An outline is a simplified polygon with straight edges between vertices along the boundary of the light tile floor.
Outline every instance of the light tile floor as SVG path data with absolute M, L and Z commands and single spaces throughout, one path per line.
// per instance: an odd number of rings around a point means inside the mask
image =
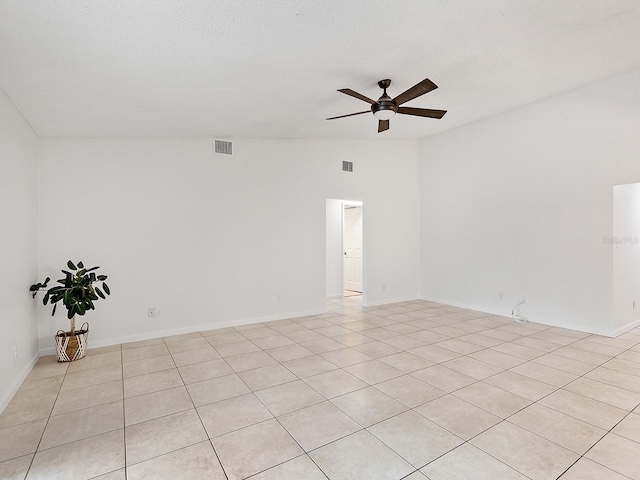
M 360 296 L 331 301 L 326 314 L 175 336 L 89 350 L 88 357 L 70 364 L 58 364 L 53 357 L 42 357 L 0 418 L 0 479 L 72 479 L 133 480 L 142 479 L 367 480 L 550 479 L 575 480 L 640 478 L 640 328 L 613 339 L 531 323 L 519 324 L 505 318 L 424 301 L 413 301 L 363 309 Z

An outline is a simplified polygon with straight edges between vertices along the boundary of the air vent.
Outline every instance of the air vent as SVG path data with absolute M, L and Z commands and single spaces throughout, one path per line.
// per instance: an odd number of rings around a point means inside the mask
M 347 161 L 343 161 L 342 164 L 342 171 L 352 173 L 353 171 L 353 162 Z
M 214 142 L 214 154 L 232 155 L 232 142 L 228 141 L 216 140 Z

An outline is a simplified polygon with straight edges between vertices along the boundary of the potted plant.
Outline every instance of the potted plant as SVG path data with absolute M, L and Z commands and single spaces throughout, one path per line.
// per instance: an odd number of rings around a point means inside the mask
M 56 281 L 59 285 L 48 288 L 49 277 L 42 283 L 36 283 L 29 288 L 34 298 L 39 291 L 45 291 L 42 305 L 53 304 L 52 316 L 55 315 L 58 302 L 62 301 L 67 310 L 67 316 L 70 321 L 70 329 L 67 333 L 60 329 L 54 337 L 56 344 L 57 357 L 59 362 L 73 361 L 84 357 L 88 335 L 89 326 L 86 321 L 79 331 L 75 329 L 75 315 L 83 316 L 87 311 L 96 309 L 94 304 L 99 298 L 106 299 L 105 295 L 110 295 L 110 289 L 105 282 L 107 275 L 96 275 L 95 271 L 101 267 L 85 268 L 83 262 L 78 262 L 76 267 L 70 259 L 67 263 L 69 270 L 61 270 L 65 277 Z M 97 286 L 100 282 L 102 289 Z

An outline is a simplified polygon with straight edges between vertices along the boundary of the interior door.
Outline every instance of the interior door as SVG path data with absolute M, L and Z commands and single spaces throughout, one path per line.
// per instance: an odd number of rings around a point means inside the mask
M 343 239 L 344 251 L 344 288 L 351 291 L 362 292 L 362 207 L 353 207 L 345 206 L 343 227 L 344 231 Z

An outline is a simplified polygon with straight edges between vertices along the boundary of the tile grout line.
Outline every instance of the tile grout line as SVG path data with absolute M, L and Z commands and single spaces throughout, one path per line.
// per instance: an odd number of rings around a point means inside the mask
M 512 367 L 504 368 L 500 365 L 496 365 L 476 359 L 470 356 L 472 354 L 481 351 L 491 350 L 493 347 L 504 344 L 509 344 L 523 338 L 530 337 L 537 334 L 554 327 L 548 327 L 546 328 L 537 330 L 533 332 L 529 333 L 525 335 L 521 335 L 517 338 L 511 340 L 507 340 L 499 339 L 501 342 L 497 344 L 490 347 L 485 347 L 475 351 L 467 354 L 463 354 L 452 350 L 452 352 L 458 354 L 458 357 L 454 358 L 463 358 L 468 357 L 475 361 L 498 367 L 503 368 L 501 371 L 484 378 L 480 379 L 475 379 L 476 381 L 463 387 L 451 391 L 447 391 L 441 396 L 452 395 L 457 391 L 485 380 L 501 374 L 502 373 L 510 371 L 517 366 L 527 363 L 532 362 L 536 359 L 541 357 L 552 353 L 563 348 L 568 347 L 584 340 L 594 337 L 594 335 L 588 335 L 582 338 L 566 337 L 574 340 L 567 344 L 561 344 L 556 348 L 552 350 L 548 351 L 541 351 L 541 354 L 539 356 L 528 359 L 523 359 L 520 357 L 514 357 L 524 361 Z M 496 424 L 497 425 L 506 421 L 510 418 L 515 415 L 519 412 L 532 405 L 537 403 L 544 398 L 564 388 L 568 385 L 584 377 L 590 373 L 597 368 L 604 367 L 607 363 L 635 347 L 639 344 L 637 342 L 633 345 L 628 347 L 621 352 L 616 355 L 609 358 L 605 360 L 601 363 L 595 366 L 591 369 L 578 376 L 574 379 L 567 383 L 562 386 L 557 387 L 556 389 L 551 392 L 547 394 L 523 408 L 506 417 Z M 322 396 L 324 398 L 323 402 L 325 401 L 335 406 L 331 400 L 333 400 L 326 397 L 319 392 L 312 386 L 307 383 L 305 379 L 328 372 L 323 372 L 305 377 L 301 377 L 293 372 L 274 357 L 268 352 L 253 341 L 254 340 L 262 338 L 267 338 L 265 337 L 259 337 L 252 339 L 245 337 L 250 342 L 255 345 L 259 350 L 265 353 L 275 360 L 276 364 L 281 366 L 294 375 L 298 380 L 292 380 L 291 382 L 299 380 Z M 469 322 L 491 316 L 492 315 L 488 314 L 483 316 L 466 319 L 461 319 L 456 321 L 443 324 L 439 325 L 435 324 L 435 325 L 431 327 L 423 328 L 417 331 L 429 331 L 432 329 L 443 327 L 451 326 L 456 329 L 455 325 Z M 477 331 L 465 331 L 465 334 L 452 337 L 448 335 L 444 335 L 450 340 L 452 339 L 457 340 L 464 342 L 466 340 L 458 340 L 462 337 L 469 335 L 478 334 L 482 335 L 482 333 L 491 330 L 499 329 L 508 326 L 512 325 L 512 323 L 508 323 L 503 325 L 497 325 L 493 327 L 487 328 Z M 39 443 L 33 458 L 32 456 L 31 462 L 27 471 L 27 475 L 32 465 L 39 448 L 40 442 L 41 442 L 47 427 L 48 423 L 52 416 L 52 412 L 59 397 L 62 387 L 62 383 L 59 388 L 51 410 L 48 417 L 45 425 L 45 429 L 42 434 Z M 198 415 L 204 429 L 204 425 L 200 416 L 197 408 L 187 388 L 181 373 L 174 360 L 173 355 L 169 349 L 169 354 L 172 356 L 172 360 L 174 364 L 174 368 L 177 370 L 180 377 L 182 379 L 183 385 L 189 396 L 191 400 L 193 407 Z M 273 414 L 263 402 L 255 394 L 254 390 L 248 387 L 248 386 L 242 377 L 239 376 L 239 372 L 236 372 L 230 365 L 227 361 L 225 357 L 220 356 L 231 369 L 235 375 L 239 377 L 252 394 L 258 399 L 269 412 L 273 415 Z M 608 434 L 621 422 L 626 418 L 633 412 L 633 408 L 632 410 L 627 412 L 625 416 L 606 432 L 605 432 L 601 438 L 592 445 L 587 451 L 587 452 L 592 448 L 599 442 Z M 402 370 L 399 370 L 400 374 L 397 376 L 391 378 L 400 378 L 406 376 L 410 376 L 423 383 L 430 385 L 428 382 L 412 376 L 412 373 L 423 369 L 419 369 L 411 372 L 406 372 Z M 124 420 L 125 410 L 124 403 L 124 399 L 124 363 L 125 363 L 122 359 L 122 344 L 120 345 L 121 359 L 122 378 L 123 398 L 123 422 Z M 343 394 L 332 398 L 337 398 L 344 395 L 347 395 L 354 392 L 371 387 L 375 388 L 379 393 L 380 391 L 376 386 L 389 380 L 384 380 L 375 384 L 369 384 L 365 387 Z M 464 311 L 464 309 L 459 311 L 453 311 L 449 313 L 445 312 L 439 313 L 439 315 L 432 317 L 417 318 L 411 321 L 423 320 L 427 320 L 429 318 L 435 318 L 448 315 L 453 314 L 459 313 Z M 350 329 L 344 325 L 351 323 L 357 322 L 362 323 L 367 323 L 365 319 L 354 319 L 354 322 L 347 322 L 346 324 L 343 322 L 336 323 L 328 322 L 333 324 L 331 325 L 339 326 L 348 330 Z M 336 341 L 344 346 L 341 348 L 349 348 L 353 349 L 360 345 L 347 345 L 337 340 L 334 340 L 334 337 L 340 335 L 334 335 L 333 337 L 318 333 L 325 338 Z M 406 322 L 402 321 L 397 321 L 392 324 L 383 325 L 379 326 L 375 325 L 374 328 L 384 328 L 392 325 L 403 324 L 408 325 L 412 327 L 419 328 Z M 370 361 L 381 361 L 378 359 L 387 357 L 396 353 L 392 354 L 375 357 L 370 360 L 366 360 L 352 364 L 353 365 Z M 333 441 L 319 447 L 317 448 L 321 448 L 326 445 L 330 444 L 355 433 L 361 432 L 363 430 L 367 430 L 368 427 L 351 433 Z M 410 336 L 405 333 L 401 333 L 394 330 L 386 329 L 395 334 L 387 338 L 394 338 L 400 336 Z M 384 341 L 386 339 L 378 339 L 373 337 L 369 337 L 372 341 L 367 343 L 379 342 L 388 345 L 395 346 Z M 274 329 L 272 329 L 274 333 L 273 336 L 279 335 L 289 339 L 286 334 Z M 392 418 L 407 412 L 408 411 L 415 411 L 415 408 L 411 408 L 406 405 L 403 405 L 408 409 L 405 411 L 388 418 Z M 434 365 L 424 368 L 430 368 L 433 366 L 440 365 L 447 369 L 448 367 L 442 364 L 450 360 L 446 360 L 441 362 L 434 362 Z M 379 316 L 379 318 L 386 318 L 395 315 L 399 315 L 404 313 L 402 312 L 394 312 L 391 310 L 392 313 L 386 316 Z M 336 312 L 335 317 L 345 317 L 350 318 L 348 313 L 344 313 Z M 464 441 L 461 445 L 468 442 L 474 438 L 492 427 L 489 427 L 468 440 L 461 439 Z M 126 460 L 126 427 L 124 428 L 125 434 L 125 476 L 127 471 Z M 591 353 L 600 353 L 588 350 L 584 350 L 579 347 L 571 347 L 573 348 L 577 348 L 582 351 L 586 354 Z M 322 355 L 312 351 L 313 356 L 316 356 L 322 358 L 330 363 L 333 363 L 322 356 Z M 349 365 L 345 367 L 341 367 L 337 365 L 333 365 L 336 367 L 336 371 L 342 370 L 343 371 L 347 371 L 344 369 L 351 365 Z M 618 388 L 622 388 L 616 386 L 601 382 L 597 380 L 591 380 L 611 387 Z M 310 331 L 316 331 L 313 329 L 300 324 L 302 322 L 297 322 L 292 320 L 291 321 L 304 327 Z M 364 331 L 353 331 L 352 329 L 351 333 L 356 334 L 367 336 L 366 333 L 361 333 Z M 287 433 L 289 432 L 282 424 L 277 417 L 273 416 Z M 292 437 L 294 441 L 298 444 L 304 453 L 303 455 L 306 455 L 310 458 L 307 452 L 304 451 L 295 438 Z M 535 378 L 524 375 L 523 376 L 535 381 L 546 383 L 542 381 Z M 447 340 L 442 340 L 439 342 L 434 342 L 425 344 L 425 346 L 434 345 Z M 400 349 L 397 353 L 403 353 L 403 352 L 412 354 L 408 350 L 400 348 Z M 398 455 L 402 458 L 404 458 L 390 447 L 383 442 L 382 442 L 385 446 Z M 549 343 L 549 340 L 538 339 L 534 337 L 534 339 L 540 341 Z M 514 394 L 506 390 L 503 390 L 501 387 L 493 386 L 508 393 Z M 220 461 L 219 456 L 218 458 L 219 462 L 223 468 L 223 472 L 226 474 L 224 467 Z M 68 367 L 64 374 L 63 383 L 68 371 Z M 300 345 L 300 343 L 294 341 L 291 345 Z M 515 344 L 528 348 L 532 348 L 527 345 Z M 625 374 L 626 372 L 621 370 L 613 369 L 619 372 Z M 586 452 L 580 456 L 576 462 L 586 454 Z M 202 332 L 198 332 L 200 336 L 206 339 L 202 334 Z M 353 420 L 351 416 L 343 412 L 345 415 Z M 211 346 L 215 352 L 215 347 L 207 341 Z M 290 382 L 285 382 L 285 383 L 274 385 L 275 386 L 282 385 Z M 569 467 L 562 475 L 570 468 L 576 463 L 572 464 Z M 503 354 L 505 353 L 499 351 L 499 350 L 492 350 Z M 209 440 L 213 448 L 212 439 L 210 438 Z M 550 368 L 555 368 L 550 366 L 544 365 L 545 367 Z M 602 343 L 603 347 L 607 346 L 603 341 Z M 609 357 L 609 354 L 601 354 L 607 357 Z M 543 438 L 533 432 L 529 432 L 542 438 Z M 167 342 L 163 339 L 165 345 L 168 346 Z M 427 418 L 430 421 L 437 425 L 437 423 Z M 272 328 L 265 324 L 264 327 Z M 323 328 L 327 328 L 325 327 L 318 327 L 315 329 Z M 239 333 L 242 335 L 242 331 L 236 331 Z M 610 405 L 606 402 L 601 402 L 607 405 Z M 246 371 L 255 370 L 256 369 L 250 369 Z M 556 369 L 560 372 L 564 370 Z M 396 401 L 394 397 L 389 397 Z M 382 422 L 382 421 L 372 425 L 372 426 Z M 444 452 L 441 456 L 445 454 L 449 452 Z M 557 445 L 559 445 L 554 442 L 550 442 Z M 269 469 L 275 467 L 275 466 L 269 467 Z M 256 475 L 261 472 L 256 473 L 252 475 Z M 430 461 L 429 463 L 436 460 L 436 459 Z M 571 357 L 567 357 L 565 358 L 571 359 Z M 301 409 L 297 409 L 293 411 L 297 411 Z M 578 419 L 577 420 L 583 421 L 585 420 Z M 214 452 L 217 454 L 214 447 Z M 483 346 L 479 345 L 473 344 L 477 346 Z M 463 398 L 461 400 L 466 402 Z M 524 429 L 528 432 L 530 430 Z M 420 470 L 417 468 L 416 472 Z M 277 347 L 270 347 L 273 348 L 279 348 Z M 445 347 L 438 347 L 441 348 L 447 348 Z M 391 365 L 388 366 L 395 368 Z M 383 391 L 382 394 L 386 395 Z M 438 308 L 437 306 L 432 308 Z M 412 311 L 418 311 L 417 309 Z M 305 358 L 304 356 L 299 358 Z M 145 375 L 144 373 L 139 375 Z M 555 387 L 557 385 L 551 385 Z M 287 413 L 293 413 L 292 411 Z M 351 335 L 349 334 L 343 334 L 346 335 Z M 154 357 L 148 357 L 151 358 L 156 358 Z M 565 373 L 571 373 L 569 372 L 564 372 Z M 273 388 L 271 387 L 265 387 L 268 388 Z M 629 391 L 633 394 L 634 392 Z M 306 407 L 300 407 L 303 408 L 308 408 Z M 272 336 L 271 334 L 267 336 Z M 466 343 L 471 343 L 470 341 Z M 584 395 L 576 394 L 582 396 Z M 436 398 L 441 398 L 440 396 Z M 585 398 L 590 398 L 589 396 Z M 312 405 L 317 405 L 316 403 Z M 575 416 L 571 418 L 576 418 Z M 439 425 L 442 429 L 443 427 Z M 182 448 L 187 448 L 186 446 Z M 297 456 L 293 458 L 298 458 Z M 371 314 L 375 316 L 377 315 Z M 557 334 L 561 336 L 561 334 Z M 481 407 L 477 407 L 483 409 Z M 358 351 L 357 349 L 354 350 Z M 333 317 L 328 318 L 334 318 Z M 498 338 L 495 339 L 498 340 Z M 457 372 L 462 373 L 463 372 Z
M 125 377 L 124 374 L 124 364 L 122 344 L 120 346 L 121 369 L 122 379 L 122 404 L 123 426 L 123 434 L 124 466 L 124 470 L 125 480 L 128 480 L 128 476 L 127 453 L 127 440 L 126 417 Z
M 579 458 L 566 469 L 557 479 L 560 479 L 571 467 L 577 463 L 580 459 L 585 458 L 586 454 L 605 438 L 608 434 L 612 433 L 616 426 L 617 426 L 621 423 L 634 412 L 634 410 L 640 406 L 639 402 L 635 407 L 630 410 L 617 422 L 608 430 L 594 443 L 587 449 L 584 453 L 580 454 Z M 619 357 L 619 356 L 637 346 L 640 342 L 638 342 L 612 358 L 604 362 L 588 372 L 586 372 L 583 376 L 589 373 L 597 368 L 601 367 L 613 359 Z M 594 460 L 587 459 L 602 466 L 609 469 L 608 467 L 599 463 Z M 625 475 L 613 469 L 610 469 L 617 472 L 618 474 Z
M 33 456 L 25 473 L 25 480 L 27 479 L 31 470 L 33 463 L 38 452 L 43 438 L 52 415 L 52 413 L 63 386 L 68 370 L 69 365 L 68 364 L 65 370 L 62 381 L 58 390 L 54 401 L 51 406 L 49 413 L 46 419 L 45 426 L 39 440 L 35 450 Z
M 221 461 L 218 453 L 216 450 L 212 440 L 209 436 L 209 434 L 205 426 L 199 411 L 195 404 L 192 396 L 184 380 L 182 373 L 176 364 L 175 368 L 183 383 L 185 390 L 191 401 L 194 410 L 207 437 L 207 440 L 210 445 L 219 464 L 225 479 L 229 480 L 229 478 L 225 468 Z M 196 445 L 196 444 L 189 445 L 182 448 L 187 448 L 191 446 Z M 206 340 L 207 337 L 201 336 Z M 215 352 L 215 347 L 211 346 L 214 350 Z M 172 355 L 170 350 L 169 349 L 170 355 Z M 160 455 L 153 458 L 158 458 Z M 172 358 L 173 361 L 173 355 Z M 175 365 L 175 359 L 174 362 Z
M 481 432 L 480 432 L 467 440 L 463 439 L 463 444 L 468 443 L 474 438 L 486 431 L 490 429 L 503 422 L 508 421 L 508 418 L 510 418 L 515 415 L 519 412 L 529 407 L 534 404 L 537 404 L 539 400 L 548 396 L 563 388 L 567 385 L 581 378 L 588 373 L 605 364 L 611 360 L 610 358 L 609 360 L 605 360 L 602 364 L 594 366 L 594 368 L 593 368 L 587 372 L 586 372 L 577 378 L 568 383 L 563 386 L 557 388 L 548 394 L 535 401 L 510 415 L 506 417 L 496 424 L 489 427 Z M 591 337 L 591 335 L 588 336 L 580 339 L 575 339 L 574 341 L 564 345 L 560 345 L 555 349 L 548 352 L 544 352 L 539 356 L 528 360 L 524 360 L 521 364 L 533 361 L 534 359 L 548 354 L 556 351 L 560 349 L 578 342 L 587 338 Z M 510 371 L 512 367 L 511 368 L 507 368 L 503 370 L 502 371 L 490 376 L 483 379 L 480 379 L 473 383 L 466 386 L 472 385 L 480 382 L 486 379 L 487 378 L 491 378 L 492 376 L 496 376 L 506 371 Z M 436 460 L 442 456 L 448 454 L 452 449 L 435 458 L 429 462 L 418 469 L 417 471 Z M 494 458 L 501 463 L 517 471 L 519 471 L 518 470 L 511 466 L 506 464 L 492 455 L 486 452 L 483 452 L 486 454 Z M 542 331 L 547 330 L 545 329 L 535 332 L 531 333 L 524 336 L 519 337 L 521 338 L 530 336 L 541 332 Z M 524 429 L 524 430 L 537 436 L 547 441 L 551 441 L 550 440 L 547 439 L 538 435 L 537 434 L 526 429 Z M 431 421 L 440 427 L 446 429 L 444 430 L 450 431 L 444 427 L 436 422 L 426 417 L 424 417 L 428 419 L 427 420 Z M 619 353 L 618 355 L 622 355 L 621 354 L 637 345 L 637 342 L 636 345 L 634 345 Z M 460 387 L 462 388 L 446 393 L 447 394 L 451 394 L 454 392 L 466 387 L 467 386 L 464 387 Z M 461 357 L 455 357 L 457 358 L 461 358 L 467 356 L 471 354 L 463 354 L 459 356 Z M 601 438 L 595 443 L 597 443 L 609 432 L 605 432 Z M 619 421 L 621 422 L 627 416 L 632 412 L 630 410 L 624 418 Z M 395 416 L 400 415 L 407 412 L 402 412 L 402 413 L 395 415 L 388 418 L 392 418 Z M 550 442 L 556 444 L 563 448 L 567 448 L 560 445 L 555 442 L 552 441 Z M 440 365 L 446 362 L 449 360 L 435 364 Z M 505 343 L 509 343 L 516 340 L 515 338 L 514 340 L 510 341 L 502 342 Z M 483 350 L 488 350 L 492 347 L 488 347 L 484 349 Z M 476 448 L 479 448 L 472 444 L 470 444 Z M 495 387 L 500 389 L 504 391 L 504 390 L 499 387 Z M 514 394 L 511 392 L 507 391 L 505 392 L 509 393 Z M 466 321 L 460 321 L 462 322 L 458 322 L 456 323 L 461 323 Z M 456 446 L 454 449 L 459 447 L 460 445 Z M 456 339 L 459 337 L 453 337 L 452 338 Z M 534 380 L 539 381 L 541 380 L 537 380 L 532 378 L 533 381 Z M 526 375 L 522 375 L 528 378 L 532 377 L 527 377 Z M 411 409 L 411 411 L 415 411 L 415 409 Z M 518 472 L 521 473 L 526 476 L 523 472 Z M 582 458 L 583 454 L 578 459 Z M 617 356 L 612 357 L 616 359 Z M 453 435 L 455 435 L 455 433 L 451 432 Z M 460 400 L 465 401 L 464 399 L 460 399 Z M 595 444 L 594 445 L 588 449 L 591 449 Z M 479 361 L 481 360 L 474 359 L 475 360 Z M 420 414 L 420 413 L 416 411 L 416 413 Z M 499 327 L 493 327 L 496 328 L 501 328 Z M 445 347 L 439 347 L 442 348 L 447 348 Z M 487 363 L 482 361 L 481 361 L 483 363 Z M 576 419 L 582 421 L 584 420 Z M 540 382 L 543 383 L 547 383 L 545 382 Z M 480 407 L 482 410 L 485 410 Z M 477 332 L 475 333 L 479 333 L 481 332 Z M 568 337 L 566 338 L 570 338 L 572 337 Z M 456 352 L 454 353 L 458 353 L 460 352 Z M 476 352 L 472 352 L 470 353 L 474 353 Z M 469 357 L 471 358 L 473 359 L 473 357 Z M 613 429 L 615 426 L 611 428 Z M 485 450 L 479 449 L 483 451 Z M 398 452 L 394 453 L 398 454 Z M 383 440 L 378 439 L 381 441 Z M 453 325 L 455 324 L 450 324 Z M 548 327 L 551 328 L 553 327 Z M 437 343 L 439 342 L 434 342 Z M 527 347 L 530 348 L 532 347 Z M 551 385 L 554 386 L 556 385 Z M 437 397 L 440 398 L 442 397 Z M 492 412 L 487 412 L 490 413 Z M 558 412 L 561 413 L 563 412 Z M 571 417 L 574 418 L 576 417 Z M 380 423 L 382 422 L 377 422 Z
M 223 463 L 222 462 L 213 442 L 213 438 L 211 438 L 205 426 L 201 415 L 185 382 L 181 372 L 176 366 L 179 375 L 182 380 L 188 395 L 193 405 L 196 414 L 208 439 L 209 444 L 210 444 L 218 462 L 226 479 L 229 480 L 229 476 Z M 228 363 L 225 358 L 220 355 L 215 348 L 207 339 L 208 338 L 203 336 L 207 342 L 211 345 L 211 347 L 220 357 L 231 370 L 235 372 L 232 367 Z M 235 396 L 230 398 L 236 398 Z M 243 337 L 245 336 L 240 333 Z
M 526 408 L 529 408 L 531 405 L 538 404 L 539 401 L 562 389 L 568 385 L 583 377 L 592 371 L 600 367 L 610 361 L 611 359 L 605 361 L 599 365 L 595 365 L 592 369 L 579 376 L 575 379 L 561 387 L 559 387 L 553 391 L 546 395 L 535 401 L 529 405 L 521 409 L 506 417 L 496 424 L 486 429 L 473 437 L 470 438 L 469 441 L 483 433 L 491 428 L 492 428 L 501 423 L 505 422 L 512 423 L 507 420 Z M 626 415 L 621 419 L 612 427 L 607 431 L 594 443 L 583 453 L 581 454 L 571 451 L 573 452 L 579 455 L 578 459 L 574 462 L 564 471 L 559 475 L 561 476 L 556 477 L 556 480 L 566 473 L 570 468 L 582 458 L 586 455 L 586 453 L 590 450 L 598 443 L 608 434 L 613 430 L 613 428 L 621 422 L 628 416 L 632 413 L 634 409 L 638 407 L 640 403 L 635 406 L 632 410 L 628 411 Z M 512 424 L 517 427 L 521 428 L 526 431 L 543 439 L 570 451 L 571 450 L 553 441 L 541 436 L 536 433 L 531 431 L 516 424 Z M 546 407 L 580 421 L 587 423 L 596 427 L 600 428 L 586 421 L 557 410 L 551 407 Z M 625 352 L 638 345 L 637 342 L 636 344 L 628 348 L 622 352 L 611 358 L 615 358 Z M 486 452 L 479 447 L 472 444 L 476 448 L 478 448 L 488 455 L 495 457 L 488 452 Z M 608 403 L 604 402 L 599 402 L 604 404 L 609 405 Z M 572 342 L 569 346 L 576 342 Z M 575 394 L 578 395 L 585 397 L 580 394 Z M 497 457 L 496 460 L 501 461 Z M 522 473 L 524 476 L 524 472 L 519 472 Z M 583 339 L 579 339 L 578 342 Z M 590 398 L 589 396 L 584 398 Z M 509 468 L 515 468 L 511 466 Z M 511 392 L 506 391 L 510 394 Z M 499 386 L 495 388 L 500 388 Z M 595 400 L 594 398 L 590 400 Z M 585 337 L 588 338 L 590 337 Z M 540 357 L 535 357 L 538 358 Z M 541 405 L 544 406 L 546 405 Z M 620 407 L 615 407 L 618 408 Z M 607 468 L 609 467 L 604 467 Z M 621 472 L 616 472 L 619 473 Z
M 577 340 L 573 340 L 575 341 L 565 345 L 559 345 L 558 348 L 554 349 L 556 350 L 552 350 L 549 352 L 544 352 L 539 356 L 546 355 L 548 353 L 550 353 L 563 347 L 564 346 L 570 345 L 580 340 L 581 339 L 575 339 Z M 526 359 L 521 363 L 527 363 L 525 362 L 530 361 L 533 359 L 526 360 Z M 538 332 L 534 332 L 530 334 L 529 335 L 535 335 L 536 333 L 540 333 Z M 403 372 L 403 375 L 400 376 L 409 375 L 407 373 Z M 511 369 L 507 368 L 502 371 L 507 371 Z M 563 387 L 559 387 L 555 390 L 553 391 L 556 391 L 561 388 Z M 375 389 L 375 383 L 374 385 L 370 385 L 370 386 L 374 386 Z M 496 327 L 494 328 L 498 328 L 500 327 Z M 504 342 L 502 343 L 506 343 L 508 342 Z M 465 356 L 467 355 L 463 355 L 461 356 Z M 598 368 L 596 367 L 598 366 L 594 367 L 594 368 Z M 363 388 L 367 388 L 369 387 L 365 387 Z M 278 334 L 280 333 L 278 332 L 277 332 Z M 460 323 L 462 322 L 457 322 Z M 260 348 L 259 345 L 258 347 Z M 458 353 L 460 352 L 455 352 Z M 537 358 L 539 357 L 534 357 Z M 277 360 L 276 361 L 279 363 Z M 340 368 L 342 367 L 337 367 Z M 527 377 L 530 378 L 532 377 Z M 532 379 L 535 380 L 537 379 Z M 482 380 L 477 380 L 480 381 Z M 535 403 L 537 402 L 532 402 Z M 345 437 L 340 437 L 343 438 Z M 389 448 L 388 445 L 387 447 Z M 385 341 L 384 343 L 386 343 Z M 268 353 L 267 351 L 266 353 Z M 443 363 L 442 361 L 441 363 Z M 604 363 L 606 363 L 605 361 Z M 351 393 L 350 391 L 349 393 Z M 553 393 L 552 391 L 551 393 Z M 327 400 L 329 400 L 328 398 Z M 532 431 L 531 433 L 533 433 Z M 336 439 L 335 441 L 337 441 Z M 332 443 L 331 441 L 330 443 Z M 397 332 L 396 331 L 396 333 L 397 333 Z M 330 337 L 329 336 L 329 338 L 330 338 Z M 515 340 L 515 339 L 514 338 L 514 340 Z M 348 347 L 348 346 L 347 345 L 347 347 Z M 487 347 L 487 349 L 488 349 L 488 348 Z M 380 358 L 380 357 L 379 356 L 379 358 Z M 473 358 L 473 357 L 472 356 L 472 358 Z M 286 368 L 286 367 L 285 366 L 285 368 Z M 512 366 L 512 368 L 513 368 L 513 367 Z M 496 375 L 497 375 L 497 374 L 496 373 Z M 418 380 L 419 380 L 419 379 L 418 378 Z M 575 382 L 575 379 L 574 380 Z M 305 381 L 305 383 L 306 383 L 306 382 Z M 543 383 L 544 383 L 544 382 L 543 381 Z M 312 386 L 312 388 L 313 388 L 313 387 Z M 498 388 L 499 388 L 499 387 L 498 386 Z M 326 397 L 325 396 L 325 398 L 326 398 Z M 526 407 L 525 406 L 525 408 L 526 408 Z M 408 410 L 407 409 L 407 411 L 408 411 Z M 417 413 L 417 412 L 416 411 L 416 413 Z M 517 413 L 517 412 L 516 411 L 516 413 Z M 508 418 L 508 417 L 507 416 L 507 418 Z M 357 422 L 356 421 L 356 423 L 357 423 Z M 286 430 L 286 429 L 285 428 L 285 430 Z M 365 430 L 366 430 L 366 429 L 365 428 Z M 294 440 L 295 440 L 295 439 L 294 438 Z M 463 440 L 464 440 L 464 439 L 463 438 Z M 384 442 L 383 441 L 383 443 L 384 443 Z M 319 448 L 320 448 L 320 447 L 319 446 Z M 393 452 L 393 449 L 392 450 Z M 396 451 L 396 453 L 397 453 L 397 452 Z M 501 463 L 502 463 L 502 462 L 501 461 Z M 419 470 L 419 469 L 418 468 L 418 470 Z M 417 471 L 417 470 L 416 469 L 416 471 Z M 527 335 L 527 336 L 528 336 L 528 335 Z
M 269 470 L 289 461 L 293 460 L 294 458 L 298 458 L 302 456 L 306 456 L 315 464 L 322 474 L 330 480 L 328 476 L 316 463 L 308 454 L 308 453 L 293 436 L 280 421 L 278 418 L 260 398 L 259 396 L 255 394 L 254 390 L 249 387 L 246 383 L 243 378 L 239 376 L 237 372 L 227 363 L 229 366 L 246 386 L 254 397 L 259 401 L 278 423 L 291 438 L 299 447 L 303 453 L 302 454 L 272 466 L 259 472 L 257 472 L 246 478 L 250 478 L 261 473 Z M 274 361 L 275 361 L 286 369 L 295 376 L 298 377 L 298 380 L 294 380 L 290 382 L 285 383 L 291 383 L 295 381 L 303 381 L 306 385 L 306 382 L 288 369 L 277 360 L 270 355 L 266 352 Z M 263 423 L 268 421 L 272 419 L 268 419 L 257 423 Z M 319 402 L 311 405 L 310 406 L 316 405 L 323 402 Z M 238 431 L 241 429 L 237 429 L 233 431 Z M 314 387 L 308 386 L 312 389 Z M 257 344 L 256 347 L 260 348 Z M 271 386 L 266 388 L 272 388 Z M 318 394 L 322 395 L 318 391 Z M 301 408 L 307 408 L 306 406 Z M 294 412 L 288 412 L 289 414 Z M 232 433 L 231 431 L 226 433 Z M 250 341 L 252 339 L 247 339 Z M 296 411 L 301 410 L 297 409 Z M 265 350 L 260 350 L 263 351 Z M 279 385 L 274 385 L 277 386 Z

